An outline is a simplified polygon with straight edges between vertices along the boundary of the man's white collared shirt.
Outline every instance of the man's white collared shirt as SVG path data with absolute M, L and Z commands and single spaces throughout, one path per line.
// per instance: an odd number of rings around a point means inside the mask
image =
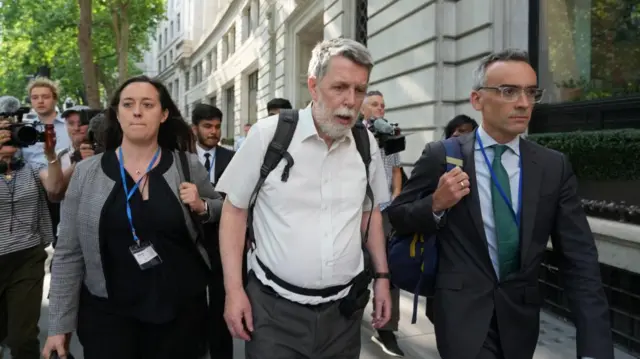
M 210 182 L 215 184 L 215 168 L 216 148 L 208 150 L 204 149 L 198 142 L 196 145 L 198 157 L 204 167 L 206 160 L 206 154 L 209 153 L 209 160 L 211 164 L 210 170 L 209 172 Z
M 363 211 L 371 211 L 372 205 L 366 198 L 366 174 L 363 162 L 351 133 L 342 140 L 334 142 L 330 148 L 319 136 L 315 127 L 310 107 L 299 111 L 299 121 L 288 151 L 294 160 L 288 180 L 282 183 L 281 174 L 286 163 L 284 159 L 267 178 L 259 193 L 254 211 L 253 227 L 256 238 L 256 250 L 250 254 L 249 265 L 262 283 L 271 287 L 281 296 L 289 300 L 304 304 L 317 304 L 342 298 L 347 294 L 349 287 L 334 296 L 328 298 L 304 296 L 287 291 L 267 279 L 264 272 L 257 263 L 256 257 L 277 276 L 286 282 L 299 287 L 311 289 L 321 289 L 347 283 L 363 270 L 361 227 Z M 251 195 L 259 177 L 260 168 L 268 145 L 274 135 L 278 120 L 278 115 L 259 120 L 252 128 L 244 142 L 242 150 L 236 153 L 217 184 L 216 191 L 227 193 L 227 198 L 235 207 L 247 209 Z M 389 200 L 389 193 L 380 152 L 373 135 L 369 133 L 371 146 L 370 183 L 374 196 L 374 206 Z

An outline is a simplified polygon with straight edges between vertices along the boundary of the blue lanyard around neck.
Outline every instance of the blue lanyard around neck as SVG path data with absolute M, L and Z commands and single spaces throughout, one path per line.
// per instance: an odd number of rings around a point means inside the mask
M 478 130 L 476 130 L 476 138 L 482 154 L 490 173 L 493 184 L 495 185 L 502 198 L 508 206 L 513 216 L 517 226 L 520 230 L 521 222 L 521 214 L 523 205 L 522 200 L 522 178 L 523 180 L 522 171 L 522 155 L 519 156 L 519 167 L 520 171 L 519 176 L 519 186 L 517 194 L 518 196 L 518 207 L 517 212 L 514 212 L 513 205 L 511 201 L 499 183 L 496 176 L 485 150 L 483 143 Z
M 144 175 L 135 183 L 131 190 L 128 190 L 127 185 L 124 164 L 124 159 L 122 149 L 120 146 L 119 151 L 119 163 L 122 182 L 126 197 L 125 199 L 126 205 L 126 212 L 132 233 L 134 241 L 139 245 L 139 239 L 137 235 L 133 224 L 131 208 L 130 203 L 130 199 L 138 188 L 142 180 L 149 172 L 152 168 L 158 157 L 160 153 L 160 148 L 157 150 L 147 168 Z

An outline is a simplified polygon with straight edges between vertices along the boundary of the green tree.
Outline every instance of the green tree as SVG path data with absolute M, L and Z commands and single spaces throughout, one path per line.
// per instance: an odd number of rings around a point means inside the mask
M 79 102 L 86 102 L 86 82 L 83 76 L 83 65 L 89 66 L 87 62 L 82 63 L 78 43 L 80 39 L 79 35 L 80 15 L 78 0 L 42 0 L 38 2 L 27 0 L 3 0 L 0 8 L 0 88 L 3 93 L 23 98 L 26 94 L 25 89 L 30 76 L 34 75 L 39 66 L 48 65 L 51 69 L 51 77 L 60 82 L 62 90 L 61 98 L 70 97 Z M 141 73 L 134 65 L 141 61 L 144 51 L 148 49 L 149 39 L 164 16 L 165 0 L 92 0 L 92 23 L 90 37 L 91 55 L 96 76 L 103 97 L 110 95 L 119 82 L 131 75 Z

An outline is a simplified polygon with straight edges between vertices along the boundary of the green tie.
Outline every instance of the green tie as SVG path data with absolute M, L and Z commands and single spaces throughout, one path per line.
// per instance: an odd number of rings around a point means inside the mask
M 514 218 L 510 205 L 505 202 L 492 178 L 491 190 L 494 218 L 495 230 L 497 241 L 499 264 L 500 278 L 503 279 L 509 274 L 519 270 L 519 230 Z M 511 193 L 508 174 L 503 165 L 501 159 L 503 154 L 509 148 L 505 145 L 494 145 L 494 156 L 492 168 L 495 175 L 495 179 L 511 203 Z

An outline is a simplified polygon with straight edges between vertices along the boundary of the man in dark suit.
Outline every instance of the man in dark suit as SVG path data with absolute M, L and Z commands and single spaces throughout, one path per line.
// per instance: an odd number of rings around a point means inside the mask
M 542 256 L 550 236 L 554 250 L 563 260 L 562 272 L 577 330 L 577 352 L 579 358 L 614 359 L 608 305 L 601 281 L 596 246 L 577 193 L 577 182 L 568 160 L 564 155 L 521 138 L 529 123 L 533 105 L 541 100 L 543 91 L 538 88 L 536 73 L 530 65 L 526 51 L 507 50 L 485 57 L 475 71 L 471 103 L 483 116 L 482 126 L 475 132 L 459 137 L 464 162 L 462 167 L 445 174 L 445 151 L 441 142 L 430 143 L 425 148 L 401 194 L 387 210 L 394 228 L 407 233 L 437 234 L 439 245 L 439 261 L 434 302 L 435 329 L 439 352 L 443 359 L 531 359 L 535 350 L 539 331 L 539 314 L 542 300 L 539 292 L 538 278 Z
M 215 185 L 231 160 L 235 152 L 220 146 L 219 145 L 223 115 L 217 107 L 205 104 L 197 104 L 192 111 L 192 128 L 197 140 L 196 148 L 199 159 L 209 173 L 211 182 Z M 211 357 L 223 359 L 231 359 L 233 355 L 233 341 L 223 318 L 224 304 L 224 289 L 218 237 L 218 224 L 206 224 L 204 228 L 207 240 L 203 244 L 209 255 L 213 273 L 210 289 L 211 335 Z

